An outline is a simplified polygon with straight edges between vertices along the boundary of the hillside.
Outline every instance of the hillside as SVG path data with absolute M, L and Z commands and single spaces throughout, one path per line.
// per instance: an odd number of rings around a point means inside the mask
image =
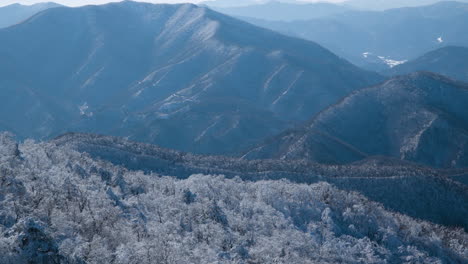
M 355 92 L 316 116 L 305 126 L 282 134 L 252 149 L 245 157 L 254 158 L 308 159 L 324 163 L 341 164 L 360 160 L 372 156 L 387 156 L 437 167 L 468 167 L 468 113 L 465 108 L 468 103 L 468 85 L 433 73 L 421 72 L 408 75 L 396 77 L 380 85 L 360 90 Z
M 448 46 L 429 52 L 418 58 L 397 66 L 391 69 L 385 71 L 382 73 L 389 75 L 399 75 L 406 74 L 417 71 L 429 71 L 439 73 L 454 79 L 468 82 L 468 48 L 464 47 Z
M 87 134 L 66 134 L 52 141 L 54 145 L 71 149 L 88 154 L 95 159 L 103 160 L 128 169 L 164 175 L 171 175 L 184 180 L 194 174 L 224 175 L 229 178 L 237 177 L 247 181 L 276 180 L 287 179 L 294 182 L 311 184 L 321 182 L 327 182 L 345 190 L 360 192 L 372 200 L 381 203 L 386 207 L 398 212 L 418 218 L 449 226 L 463 227 L 468 230 L 468 186 L 458 183 L 463 183 L 468 173 L 466 169 L 439 170 L 423 167 L 416 164 L 381 157 L 371 158 L 358 163 L 338 166 L 325 165 L 303 160 L 249 160 L 219 156 L 202 156 L 162 148 L 153 145 L 134 142 L 120 138 Z M 426 202 L 431 199 L 431 203 Z
M 397 262 L 408 261 L 462 263 L 467 257 L 467 233 L 460 229 L 450 229 L 392 212 L 356 193 L 342 191 L 326 183 L 307 185 L 281 181 L 245 182 L 239 179 L 227 179 L 221 176 L 194 175 L 184 180 L 128 170 L 92 159 L 87 155 L 48 143 L 34 143 L 30 141 L 19 145 L 4 135 L 0 135 L 0 217 L 0 227 L 3 234 L 0 238 L 0 263 L 107 263 L 112 260 L 116 263 L 208 263 L 212 262 L 235 263 L 244 262 L 271 263 L 276 261 L 298 263 L 354 263 L 363 261 L 367 263 Z
M 0 30 L 0 96 L 6 102 L 0 106 L 0 124 L 5 124 L 21 138 L 49 138 L 68 131 L 93 132 L 128 137 L 135 140 L 159 144 L 166 147 L 201 153 L 230 153 L 246 147 L 259 139 L 276 134 L 294 122 L 305 120 L 353 90 L 372 84 L 381 79 L 379 75 L 361 70 L 315 43 L 285 36 L 246 23 L 195 5 L 154 5 L 127 1 L 100 6 L 89 6 L 78 8 L 53 8 L 40 13 L 21 24 Z

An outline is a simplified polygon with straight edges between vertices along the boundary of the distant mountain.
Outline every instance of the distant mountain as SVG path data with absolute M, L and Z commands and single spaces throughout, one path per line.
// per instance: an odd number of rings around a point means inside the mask
M 38 3 L 40 4 L 28 5 L 14 4 L 2 7 L 0 7 L 0 28 L 7 27 L 21 22 L 41 11 L 51 8 L 60 6 L 59 4 L 53 3 Z
M 129 169 L 164 175 L 170 175 L 185 179 L 195 174 L 224 175 L 229 178 L 238 177 L 247 181 L 258 181 L 286 179 L 293 182 L 311 184 L 321 182 L 327 182 L 344 190 L 357 191 L 365 195 L 370 199 L 382 203 L 385 207 L 420 219 L 424 219 L 444 225 L 462 227 L 468 230 L 468 187 L 453 180 L 467 179 L 468 170 L 464 169 L 441 170 L 427 168 L 407 162 L 381 157 L 367 159 L 357 163 L 339 166 L 330 166 L 302 160 L 249 160 L 219 156 L 207 156 L 197 155 L 161 148 L 153 145 L 134 142 L 120 138 L 87 134 L 77 134 L 73 133 L 61 136 L 50 142 L 60 148 L 64 147 L 88 154 L 96 160 L 103 160 Z M 427 204 L 428 199 L 433 202 Z
M 393 9 L 381 12 L 359 11 L 351 11 L 340 14 L 312 20 L 287 22 L 281 21 L 269 21 L 252 18 L 243 18 L 252 23 L 287 34 L 315 41 L 357 65 L 368 69 L 379 70 L 388 69 L 409 60 L 415 59 L 425 53 L 441 47 L 453 45 L 460 46 L 468 46 L 468 4 L 456 2 L 442 2 L 434 5 L 408 8 Z
M 239 7 L 215 8 L 215 10 L 229 15 L 241 17 L 248 17 L 267 20 L 281 20 L 285 21 L 304 20 L 319 18 L 342 13 L 351 9 L 345 6 L 322 2 L 318 3 L 308 3 L 300 2 L 288 3 L 275 1 L 271 1 L 266 3 Z
M 397 66 L 384 72 L 386 74 L 394 75 L 411 73 L 417 71 L 429 71 L 442 74 L 452 78 L 468 82 L 468 48 L 462 47 L 449 46 L 442 48 L 430 52 L 416 59 Z
M 421 72 L 403 76 L 396 77 L 380 85 L 355 92 L 316 116 L 306 127 L 287 132 L 260 145 L 248 152 L 244 157 L 255 158 L 307 159 L 325 163 L 344 164 L 374 156 L 387 156 L 431 166 L 450 168 L 468 167 L 468 112 L 465 108 L 468 104 L 468 84 L 454 81 L 437 74 Z
M 204 5 L 212 7 L 222 7 L 220 8 L 229 7 L 236 7 L 254 5 L 260 3 L 264 3 L 269 1 L 267 0 L 262 0 L 258 1 L 252 0 L 211 0 L 207 1 L 204 1 L 200 3 L 200 5 Z
M 260 139 L 280 132 L 294 122 L 305 120 L 353 90 L 370 85 L 382 79 L 379 75 L 361 70 L 315 43 L 278 34 L 195 5 L 156 5 L 128 1 L 101 6 L 88 6 L 80 8 L 53 8 L 40 13 L 21 24 L 0 30 L 0 95 L 4 102 L 0 106 L 0 124 L 8 127 L 20 137 L 46 138 L 68 131 L 94 132 L 128 137 L 135 140 L 156 143 L 166 147 L 203 153 L 226 153 L 244 148 Z
M 389 9 L 401 8 L 406 7 L 415 7 L 434 4 L 440 2 L 453 2 L 453 0 L 348 0 L 343 2 L 337 3 L 336 6 L 340 6 L 344 8 L 348 8 L 365 10 L 370 11 L 372 10 L 377 11 L 381 11 Z M 199 3 L 202 5 L 205 5 L 216 8 L 246 7 L 253 7 L 260 5 L 267 4 L 271 2 L 285 3 L 298 4 L 307 4 L 308 1 L 286 0 L 210 0 Z M 323 3 L 328 3 L 325 1 L 315 1 L 320 4 Z M 468 0 L 459 0 L 456 2 L 468 2 Z
M 434 4 L 438 2 L 450 2 L 453 0 L 349 0 L 344 2 L 345 5 L 355 8 L 359 8 L 365 10 L 382 10 L 398 8 L 407 7 L 413 7 L 427 5 Z M 468 1 L 464 0 L 456 0 L 459 2 L 468 2 Z

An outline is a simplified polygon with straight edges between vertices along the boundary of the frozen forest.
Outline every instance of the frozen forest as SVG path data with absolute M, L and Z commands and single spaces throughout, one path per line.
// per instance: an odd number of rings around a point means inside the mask
M 184 180 L 166 176 L 134 171 L 93 159 L 88 155 L 51 143 L 37 143 L 29 140 L 18 145 L 7 133 L 0 136 L 0 263 L 215 263 L 464 263 L 468 257 L 468 235 L 463 229 L 453 229 L 414 219 L 388 210 L 357 193 L 339 190 L 328 183 L 298 184 L 283 180 L 249 182 L 236 177 L 229 180 L 221 175 L 194 175 Z

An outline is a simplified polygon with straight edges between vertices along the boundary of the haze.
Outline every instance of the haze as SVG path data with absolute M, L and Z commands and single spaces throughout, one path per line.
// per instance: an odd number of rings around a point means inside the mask
M 120 0 L 57 0 L 55 1 L 49 1 L 69 6 L 78 6 L 94 4 L 103 4 L 111 2 L 120 2 Z M 140 2 L 163 3 L 188 3 L 186 2 L 197 3 L 204 2 L 204 0 L 149 0 L 147 1 L 140 1 Z M 26 0 L 22 1 L 10 0 L 0 2 L 0 6 L 4 6 L 16 3 L 24 4 L 25 5 L 29 5 L 48 1 L 34 0 Z M 333 3 L 343 2 L 343 0 L 331 0 L 327 1 L 311 0 L 306 0 L 297 2 L 301 2 L 335 2 Z M 260 2 L 264 2 L 266 1 L 252 0 L 252 3 Z M 284 1 L 287 2 L 293 2 L 291 1 Z

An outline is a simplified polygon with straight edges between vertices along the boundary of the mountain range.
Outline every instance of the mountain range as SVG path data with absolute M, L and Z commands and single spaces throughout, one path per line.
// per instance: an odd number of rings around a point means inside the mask
M 55 7 L 59 7 L 60 5 L 53 3 L 38 3 L 40 4 L 28 5 L 14 4 L 2 7 L 0 7 L 0 28 L 2 28 L 17 24 L 27 19 L 37 13 L 44 10 Z
M 281 35 L 195 5 L 157 5 L 129 2 L 77 8 L 60 7 L 46 10 L 17 25 L 0 30 L 0 92 L 6 100 L 0 107 L 0 129 L 14 132 L 20 138 L 46 139 L 71 131 L 88 132 L 120 136 L 169 148 L 197 153 L 242 155 L 246 158 L 305 159 L 327 164 L 345 164 L 376 156 L 386 156 L 444 168 L 468 166 L 466 151 L 467 124 L 462 105 L 466 104 L 465 85 L 431 73 L 420 73 L 397 77 L 373 87 L 385 78 L 377 74 L 359 69 L 315 43 Z M 465 47 L 446 47 L 384 72 L 390 76 L 422 70 L 438 72 L 463 81 Z M 432 6 L 420 10 L 431 10 L 441 16 Z
M 438 2 L 449 2 L 453 0 L 349 0 L 344 2 L 345 5 L 350 7 L 357 8 L 364 10 L 377 10 L 379 11 L 404 7 L 414 7 L 434 4 Z M 468 2 L 465 0 L 458 0 L 458 2 Z
M 375 10 L 380 11 L 390 9 L 405 7 L 413 7 L 433 4 L 438 2 L 442 2 L 453 1 L 451 0 L 346 0 L 344 1 L 334 1 L 336 6 L 356 9 L 367 10 Z M 253 7 L 266 4 L 273 2 L 296 5 L 301 4 L 309 4 L 310 2 L 323 3 L 328 3 L 328 1 L 311 1 L 289 0 L 213 0 L 201 2 L 201 4 L 216 8 L 226 8 L 249 7 Z M 459 2 L 466 2 L 466 0 L 459 0 Z
M 229 7 L 235 7 L 248 6 L 260 3 L 261 4 L 266 2 L 268 1 L 261 1 L 243 0 L 212 0 L 208 1 L 204 1 L 199 4 L 202 5 L 213 7 L 218 7 L 222 8 Z
M 0 251 L 0 263 L 141 263 L 465 263 L 468 258 L 468 83 L 466 22 L 468 5 L 451 1 L 423 7 L 394 9 L 380 12 L 350 10 L 349 5 L 299 4 L 295 0 L 245 6 L 253 1 L 218 0 L 207 4 L 242 18 L 233 18 L 204 6 L 190 4 L 160 5 L 130 1 L 72 8 L 44 4 L 34 7 L 16 5 L 0 8 L 0 14 L 9 9 L 7 26 L 0 28 Z M 297 37 L 323 36 L 324 45 Z M 242 19 L 275 28 L 289 36 L 242 21 Z M 359 5 L 365 0 L 351 0 L 347 3 Z M 390 1 L 377 1 L 383 9 Z M 369 69 L 358 68 L 344 58 Z M 235 5 L 244 7 L 220 8 Z
M 249 22 L 287 34 L 315 41 L 342 57 L 361 67 L 374 70 L 383 70 L 417 58 L 430 51 L 446 46 L 468 46 L 468 33 L 466 25 L 468 18 L 468 4 L 466 3 L 448 1 L 426 6 L 392 9 L 384 11 L 350 11 L 325 17 L 300 21 L 273 21 L 256 18 L 241 17 Z
M 156 143 L 166 147 L 201 153 L 223 153 L 237 151 L 264 137 L 276 134 L 294 123 L 307 119 L 352 91 L 375 83 L 383 79 L 377 74 L 360 69 L 313 42 L 284 36 L 195 5 L 156 5 L 133 2 L 123 2 L 106 5 L 75 8 L 62 7 L 46 10 L 15 26 L 0 30 L 0 93 L 6 102 L 0 106 L 0 127 L 9 129 L 21 138 L 47 138 L 69 131 L 94 132 L 122 136 L 141 141 Z
M 468 118 L 466 107 L 468 100 L 468 84 L 452 80 L 440 75 L 426 72 L 419 72 L 393 78 L 379 85 L 357 91 L 346 97 L 336 104 L 321 112 L 304 126 L 273 138 L 247 152 L 244 157 L 253 159 L 262 158 L 297 159 L 303 158 L 329 164 L 344 164 L 360 160 L 372 156 L 387 156 L 437 167 L 468 167 Z
M 282 20 L 307 19 L 303 21 L 259 21 L 264 23 L 321 25 L 314 32 L 344 41 L 338 56 L 315 42 L 284 35 L 193 4 L 157 5 L 126 1 L 105 5 L 70 8 L 51 5 L 6 7 L 9 21 L 0 31 L 0 128 L 17 134 L 0 133 L 0 263 L 319 263 L 464 263 L 468 256 L 468 101 L 467 50 L 464 46 L 467 5 L 451 2 L 425 7 L 397 9 L 383 12 L 355 11 L 327 4 L 306 4 L 288 3 L 273 3 L 230 9 L 247 16 Z M 360 52 L 361 64 L 376 72 L 363 70 L 342 58 Z M 434 37 L 436 45 L 425 45 Z M 344 34 L 340 39 L 329 32 Z
M 325 2 L 313 3 L 296 2 L 290 3 L 275 1 L 272 1 L 260 4 L 235 7 L 223 7 L 209 6 L 218 11 L 232 16 L 243 17 L 249 17 L 259 19 L 278 21 L 286 21 L 303 20 L 314 19 L 339 14 L 351 10 L 351 8 L 344 6 Z

